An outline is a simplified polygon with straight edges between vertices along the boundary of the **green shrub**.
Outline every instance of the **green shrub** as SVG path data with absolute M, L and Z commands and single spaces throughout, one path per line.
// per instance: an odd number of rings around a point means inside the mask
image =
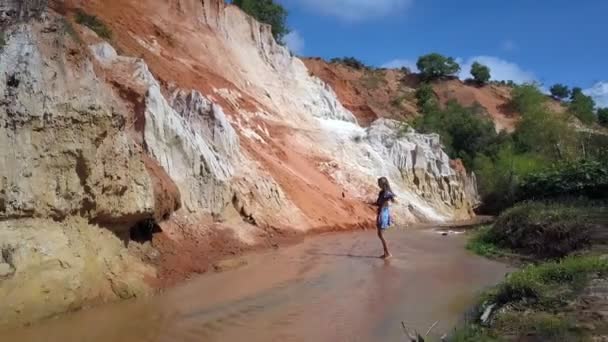
M 533 173 L 527 176 L 522 183 L 518 192 L 518 198 L 521 200 L 551 198 L 569 196 L 583 196 L 593 198 L 608 198 L 608 163 L 600 161 L 590 160 L 581 160 L 581 161 L 557 164 L 552 167 L 541 172 Z
M 280 4 L 272 0 L 233 0 L 233 3 L 240 8 L 246 13 L 250 15 L 260 22 L 271 25 L 272 29 L 272 33 L 276 41 L 282 44 L 284 36 L 288 34 L 289 30 L 286 23 L 288 14 L 286 9 Z
M 595 102 L 592 97 L 583 94 L 582 91 L 577 91 L 577 93 L 573 95 L 570 103 L 568 108 L 569 112 L 576 116 L 582 122 L 586 124 L 591 124 L 595 122 L 597 118 L 594 113 Z
M 2 31 L 0 31 L 0 49 L 3 49 L 6 44 L 5 33 Z
M 458 63 L 451 57 L 446 57 L 440 54 L 436 53 L 432 53 L 420 57 L 417 62 L 417 66 L 423 78 L 428 80 L 432 79 L 436 79 L 448 76 L 452 76 L 460 71 L 460 67 Z
M 608 162 L 608 135 L 601 132 L 581 131 L 577 133 L 577 140 L 579 144 L 579 159 L 595 160 L 599 161 Z
M 517 125 L 513 136 L 517 148 L 520 153 L 536 153 L 544 156 L 550 160 L 566 160 L 578 157 L 578 148 L 577 135 L 574 129 L 568 125 L 567 119 L 564 115 L 552 112 L 546 107 L 546 96 L 542 94 L 536 85 L 527 84 L 513 88 L 511 106 L 521 114 L 522 118 Z
M 427 83 L 423 83 L 417 88 L 415 95 L 417 101 L 417 105 L 421 112 L 425 114 L 438 109 L 438 101 L 435 93 L 431 84 Z
M 561 84 L 555 84 L 550 88 L 550 92 L 553 97 L 558 100 L 562 100 L 567 98 L 570 96 L 570 92 L 569 88 L 565 85 Z
M 78 9 L 76 13 L 75 19 L 77 23 L 85 26 L 89 28 L 97 34 L 100 38 L 107 39 L 112 39 L 112 31 L 99 19 L 96 16 L 87 14 L 82 9 Z
M 499 135 L 485 147 L 483 153 L 478 154 L 475 159 L 473 165 L 473 169 L 477 175 L 479 191 L 484 201 L 480 208 L 483 212 L 495 214 L 513 205 L 517 198 L 516 196 L 519 184 L 526 176 L 532 173 L 543 169 L 548 162 L 545 157 L 539 154 L 518 152 L 514 147 L 508 136 Z
M 460 105 L 455 101 L 451 101 L 446 104 L 446 109 L 441 109 L 431 106 L 423 116 L 418 117 L 414 123 L 414 127 L 419 131 L 425 133 L 436 133 L 440 134 L 444 146 L 449 156 L 454 159 L 458 158 L 463 160 L 465 166 L 469 168 L 472 166 L 475 155 L 492 141 L 496 136 L 496 134 L 493 123 L 489 118 L 482 113 L 480 106 L 464 107 Z M 428 94 L 428 99 L 424 101 L 427 95 L 417 93 L 419 103 L 423 102 L 427 105 L 432 101 L 434 95 Z
M 574 100 L 575 97 L 580 95 L 584 93 L 583 92 L 582 88 L 578 87 L 573 87 L 570 93 L 570 99 L 571 101 Z
M 491 73 L 490 68 L 475 61 L 472 65 L 471 70 L 470 72 L 474 79 L 478 84 L 483 84 L 487 83 L 490 79 L 491 77 Z
M 353 57 L 344 57 L 340 58 L 332 58 L 330 61 L 331 63 L 342 64 L 358 70 L 365 69 L 369 68 L 364 64 L 364 63 L 357 59 Z
M 511 94 L 512 98 L 511 100 L 511 104 L 514 108 L 517 111 L 523 115 L 526 113 L 533 112 L 540 110 L 544 108 L 545 100 L 545 95 L 540 91 L 536 85 L 532 84 L 525 84 L 518 86 L 514 87 Z
M 503 212 L 494 224 L 486 239 L 490 242 L 500 247 L 517 251 L 521 253 L 543 258 L 563 257 L 590 244 L 592 231 L 591 216 L 594 210 L 588 207 L 571 204 L 549 204 L 537 202 L 523 202 Z
M 599 124 L 603 126 L 608 127 L 608 108 L 599 108 L 597 111 L 597 115 Z

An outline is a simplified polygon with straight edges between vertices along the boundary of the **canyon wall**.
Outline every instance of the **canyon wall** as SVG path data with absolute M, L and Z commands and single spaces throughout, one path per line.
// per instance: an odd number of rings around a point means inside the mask
M 468 219 L 477 200 L 474 179 L 453 164 L 442 150 L 438 136 L 419 134 L 397 121 L 379 118 L 364 129 L 351 112 L 344 108 L 330 87 L 309 73 L 304 63 L 273 39 L 269 28 L 220 0 L 36 1 L 8 1 L 0 6 L 2 33 L 0 52 L 0 325 L 28 323 L 58 313 L 105 301 L 144 295 L 155 287 L 169 285 L 193 272 L 205 271 L 214 258 L 259 245 L 275 245 L 278 238 L 313 231 L 373 227 L 377 177 L 388 176 L 399 199 L 393 214 L 398 223 Z M 74 19 L 78 10 L 95 15 L 113 34 L 104 38 Z

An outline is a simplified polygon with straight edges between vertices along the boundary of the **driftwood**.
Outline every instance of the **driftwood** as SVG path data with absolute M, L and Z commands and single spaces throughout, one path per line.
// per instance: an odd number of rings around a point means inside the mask
M 430 326 L 424 335 L 424 336 L 420 335 L 416 329 L 409 328 L 403 321 L 401 322 L 404 333 L 410 342 L 424 342 L 428 335 L 439 322 L 440 321 L 437 321 Z M 448 336 L 444 334 L 441 338 L 441 341 L 445 341 L 446 337 Z
M 481 323 L 485 325 L 487 325 L 489 322 L 494 309 L 496 306 L 496 304 L 489 304 L 485 309 L 480 318 Z

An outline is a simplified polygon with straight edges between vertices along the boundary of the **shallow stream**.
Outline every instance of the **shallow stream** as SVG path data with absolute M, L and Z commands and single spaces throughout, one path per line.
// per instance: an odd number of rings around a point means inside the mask
M 373 231 L 320 235 L 290 247 L 244 256 L 248 264 L 233 270 L 199 276 L 158 296 L 112 304 L 63 315 L 26 328 L 0 333 L 3 341 L 213 341 L 403 341 L 401 321 L 424 332 L 435 322 L 439 321 L 432 333 L 436 336 L 449 332 L 475 300 L 479 291 L 500 281 L 509 269 L 505 265 L 476 256 L 465 250 L 466 237 L 456 234 L 441 235 L 432 229 L 395 229 L 387 234 L 393 258 L 387 261 L 380 259 L 381 245 Z

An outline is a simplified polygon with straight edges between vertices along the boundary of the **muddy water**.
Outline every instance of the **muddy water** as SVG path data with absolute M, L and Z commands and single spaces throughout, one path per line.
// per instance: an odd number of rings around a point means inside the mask
M 465 237 L 461 235 L 442 236 L 431 230 L 395 230 L 387 234 L 394 259 L 385 261 L 378 258 L 381 248 L 374 232 L 333 234 L 312 238 L 298 245 L 245 257 L 249 264 L 234 270 L 201 276 L 156 297 L 113 304 L 61 316 L 30 327 L 0 334 L 4 341 L 286 341 L 402 341 L 401 321 L 424 332 L 434 321 L 439 321 L 433 332 L 440 334 L 451 330 L 480 290 L 501 280 L 509 269 L 505 266 L 470 254 L 464 249 Z

